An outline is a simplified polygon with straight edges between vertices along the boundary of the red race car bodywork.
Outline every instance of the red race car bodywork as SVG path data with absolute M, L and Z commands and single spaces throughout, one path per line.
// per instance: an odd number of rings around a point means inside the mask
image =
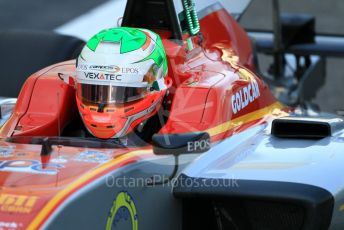
M 169 118 L 160 131 L 161 134 L 200 132 L 208 132 L 213 143 L 223 140 L 233 135 L 286 114 L 283 110 L 283 106 L 273 97 L 265 83 L 254 73 L 253 54 L 250 40 L 234 19 L 223 8 L 210 13 L 200 19 L 201 31 L 203 35 L 203 41 L 196 37 L 192 38 L 194 48 L 191 52 L 186 49 L 186 42 L 182 44 L 169 39 L 170 32 L 156 31 L 162 37 L 169 63 L 169 77 L 173 83 L 169 96 Z M 36 229 L 49 224 L 53 217 L 68 204 L 84 189 L 110 173 L 142 160 L 160 159 L 153 154 L 151 146 L 132 149 L 95 149 L 96 155 L 86 148 L 54 146 L 50 156 L 40 156 L 41 145 L 7 143 L 3 139 L 0 143 L 1 148 L 9 148 L 14 150 L 1 162 L 0 177 L 1 192 L 0 199 L 0 219 L 5 222 L 17 221 L 19 228 Z M 59 74 L 69 75 L 73 76 L 75 71 L 75 61 L 67 61 L 46 68 L 32 75 L 25 83 L 18 98 L 13 114 L 0 130 L 1 138 L 34 136 L 47 137 L 59 136 L 65 127 L 79 117 L 75 99 L 75 88 L 61 81 Z M 185 42 L 189 37 L 185 35 Z

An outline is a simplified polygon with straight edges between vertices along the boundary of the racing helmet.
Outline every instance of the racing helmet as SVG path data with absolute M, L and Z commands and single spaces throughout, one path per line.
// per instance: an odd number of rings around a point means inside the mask
M 165 51 L 160 36 L 150 30 L 142 29 L 120 27 L 103 30 L 91 38 L 87 43 L 83 49 L 77 60 L 76 89 L 76 97 L 78 109 L 84 124 L 87 129 L 93 136 L 103 139 L 123 137 L 131 132 L 142 122 L 156 114 L 160 108 L 167 90 L 167 61 Z

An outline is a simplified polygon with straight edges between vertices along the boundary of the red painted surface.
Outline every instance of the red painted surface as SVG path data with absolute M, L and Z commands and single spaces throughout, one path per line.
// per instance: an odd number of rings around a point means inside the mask
M 222 9 L 206 16 L 200 21 L 201 31 L 205 38 L 205 45 L 208 49 L 217 47 L 219 44 L 225 48 L 233 50 L 233 55 L 239 56 L 239 62 L 241 66 L 249 68 L 254 70 L 253 59 L 252 47 L 251 42 L 246 33 L 234 19 L 230 16 L 226 10 Z
M 0 140 L 0 147 L 12 147 L 13 151 L 10 157 L 0 160 L 0 182 L 1 186 L 0 201 L 0 213 L 1 221 L 6 222 L 11 222 L 16 221 L 19 229 L 25 228 L 35 217 L 40 210 L 55 196 L 62 190 L 69 186 L 82 176 L 101 166 L 106 163 L 88 161 L 80 159 L 80 153 L 87 150 L 82 148 L 62 147 L 54 147 L 49 160 L 49 164 L 44 166 L 42 165 L 40 153 L 41 146 L 36 145 L 14 144 L 9 144 Z M 153 157 L 148 154 L 140 156 L 134 156 L 130 158 L 114 164 L 97 174 L 89 177 L 86 181 L 70 190 L 67 195 L 70 195 L 81 187 L 97 178 L 125 165 L 131 164 L 142 158 Z M 122 156 L 130 150 L 117 150 L 103 149 L 98 151 L 109 156 L 109 160 Z M 69 196 L 65 196 L 59 201 L 58 205 L 60 204 Z M 29 205 L 27 199 L 33 199 Z M 20 170 L 23 172 L 15 172 L 15 170 Z
M 268 112 L 257 117 L 252 115 L 257 111 L 273 105 L 276 101 L 260 78 L 251 72 L 254 68 L 252 60 L 252 50 L 250 42 L 245 33 L 228 13 L 222 9 L 205 17 L 201 21 L 202 32 L 205 39 L 201 47 L 194 38 L 196 48 L 192 51 L 187 51 L 186 40 L 183 46 L 176 42 L 166 39 L 170 33 L 161 33 L 168 58 L 169 68 L 169 77 L 173 81 L 168 100 L 171 100 L 169 118 L 166 125 L 162 128 L 161 133 L 180 133 L 215 130 L 211 140 L 217 141 L 266 121 L 267 117 L 272 115 Z M 0 137 L 21 136 L 58 136 L 60 131 L 78 115 L 75 99 L 75 89 L 58 78 L 58 73 L 73 75 L 75 71 L 75 61 L 69 61 L 49 67 L 32 75 L 24 85 L 20 94 L 13 115 L 0 131 Z M 79 179 L 81 175 L 91 172 L 103 163 L 95 163 L 79 162 L 74 159 L 83 149 L 78 148 L 64 147 L 59 151 L 55 149 L 50 159 L 40 157 L 40 146 L 19 144 L 11 144 L 1 141 L 0 147 L 13 146 L 15 152 L 5 160 L 33 160 L 38 163 L 42 161 L 46 163 L 55 159 L 62 158 L 67 160 L 56 175 L 51 175 L 9 171 L 0 171 L 0 178 L 1 194 L 20 195 L 24 201 L 29 203 L 27 207 L 32 207 L 28 213 L 16 213 L 0 211 L 1 221 L 7 221 L 16 220 L 23 224 L 19 228 L 24 228 L 34 219 L 36 214 L 59 192 L 64 190 L 69 184 Z M 141 158 L 133 157 L 91 177 L 87 181 L 65 193 L 53 208 L 56 208 L 69 197 L 72 192 L 112 170 L 134 162 Z M 243 118 L 236 127 L 221 130 L 221 125 Z M 110 153 L 113 158 L 125 153 L 129 150 L 115 150 Z M 53 210 L 49 210 L 39 226 L 47 219 Z M 23 198 L 33 197 L 30 202 Z M 45 166 L 45 170 L 52 169 Z
M 74 74 L 74 62 L 67 62 L 49 67 L 32 75 L 25 83 L 18 98 L 18 101 L 14 110 L 14 114 L 1 130 L 0 136 L 7 137 L 12 135 L 17 136 L 56 136 L 59 134 L 59 130 L 63 130 L 69 121 L 73 120 L 77 114 L 74 89 L 58 78 L 58 73 Z

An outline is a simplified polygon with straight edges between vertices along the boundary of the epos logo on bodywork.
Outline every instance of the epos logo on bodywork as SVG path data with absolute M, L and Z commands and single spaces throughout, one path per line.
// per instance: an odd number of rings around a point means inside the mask
M 231 98 L 232 108 L 233 113 L 236 114 L 242 110 L 257 99 L 258 98 L 260 97 L 260 92 L 258 83 L 256 81 L 252 81 L 251 83 L 246 86 L 242 88 L 237 92 L 233 94 Z
M 3 212 L 9 212 L 14 213 L 27 214 L 31 212 L 35 205 L 39 197 L 35 196 L 16 195 L 10 194 L 0 194 L 0 211 Z

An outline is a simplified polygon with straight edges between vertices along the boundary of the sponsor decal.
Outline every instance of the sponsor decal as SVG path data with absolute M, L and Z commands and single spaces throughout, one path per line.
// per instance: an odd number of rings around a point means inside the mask
M 107 230 L 114 229 L 125 229 L 138 230 L 138 219 L 137 210 L 134 202 L 131 195 L 127 192 L 120 192 L 117 196 L 109 213 L 108 220 L 107 218 L 106 228 Z
M 37 160 L 10 160 L 6 161 L 0 161 L 0 171 L 11 172 L 31 173 L 34 174 L 55 175 L 58 173 L 60 168 L 63 168 L 63 165 L 58 164 L 48 163 L 43 164 L 39 161 Z
M 210 148 L 210 139 L 206 139 L 206 140 L 197 141 L 193 141 L 187 142 L 187 148 L 188 152 L 202 151 L 206 150 Z
M 116 81 L 122 81 L 122 75 L 109 74 L 97 73 L 88 72 L 84 72 L 85 77 L 86 79 L 99 80 Z
M 82 64 L 78 64 L 77 66 L 77 70 L 81 71 L 85 71 L 88 70 L 88 65 Z
M 117 73 L 121 71 L 121 68 L 117 66 L 111 66 L 95 65 L 90 65 L 88 69 L 90 70 L 101 71 L 113 73 Z M 86 69 L 87 71 L 87 66 Z
M 69 185 L 63 188 L 38 211 L 33 219 L 27 229 L 41 229 L 43 224 L 55 213 L 54 210 L 58 209 L 62 205 L 64 200 L 72 196 L 75 190 L 82 188 L 86 184 L 91 183 L 99 178 L 123 167 L 128 164 L 133 164 L 138 161 L 137 156 L 141 159 L 145 159 L 154 157 L 151 150 L 136 150 L 119 156 L 100 166 L 82 175 Z M 110 218 L 110 209 L 108 215 L 104 218 Z M 135 211 L 135 215 L 136 217 L 136 209 Z M 106 224 L 105 220 L 104 222 L 105 226 Z M 111 222 L 110 227 L 111 229 Z
M 140 72 L 138 67 L 121 67 L 113 65 L 108 66 L 104 65 L 93 65 L 79 64 L 78 67 L 77 67 L 79 71 L 93 71 L 91 70 L 98 72 L 117 73 L 130 74 L 139 74 Z
M 8 158 L 13 156 L 13 148 L 7 147 L 8 148 L 4 147 L 0 147 L 0 158 Z
M 50 160 L 51 163 L 62 164 L 67 163 L 68 160 L 65 158 L 60 156 L 60 157 L 52 159 L 53 160 Z
M 35 205 L 39 197 L 35 196 L 16 195 L 10 194 L 0 194 L 0 211 L 2 212 L 6 212 L 22 214 L 30 214 Z
M 78 161 L 90 163 L 104 163 L 110 160 L 111 159 L 111 155 L 107 153 L 100 152 L 98 151 L 89 150 L 87 151 L 81 152 L 78 156 L 73 159 L 76 161 Z
M 23 224 L 22 223 L 10 222 L 6 222 L 0 221 L 0 230 L 8 230 L 17 229 L 19 226 L 19 228 L 23 226 Z
M 139 69 L 137 68 L 121 68 L 121 72 L 124 74 L 139 74 Z
M 88 80 L 86 81 L 112 82 L 116 83 L 118 82 L 123 83 L 121 82 L 129 83 L 134 80 L 137 79 L 137 81 L 142 81 L 142 75 L 139 67 L 124 67 L 112 66 L 92 65 L 88 65 L 82 64 L 84 65 L 79 65 L 78 70 L 76 77 L 78 81 Z
M 232 110 L 235 115 L 257 99 L 258 98 L 260 97 L 260 92 L 258 84 L 256 81 L 252 81 L 249 85 L 242 88 L 237 92 L 233 94 L 231 100 L 232 106 Z

